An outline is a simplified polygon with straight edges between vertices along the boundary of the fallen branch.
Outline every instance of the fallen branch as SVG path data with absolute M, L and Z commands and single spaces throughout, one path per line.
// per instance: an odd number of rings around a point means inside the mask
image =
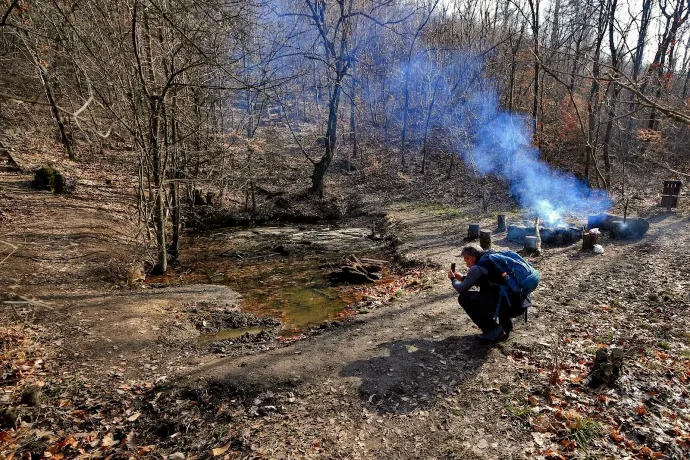
M 31 304 L 43 307 L 50 310 L 54 310 L 54 308 L 47 304 L 43 302 L 33 299 L 29 299 L 22 296 L 18 296 L 21 301 L 3 301 L 3 304 L 14 305 L 31 305 Z
M 12 250 L 5 258 L 0 261 L 0 265 L 3 263 L 17 251 L 19 247 L 8 242 L 1 240 L 0 239 L 0 243 L 4 244 L 10 247 Z

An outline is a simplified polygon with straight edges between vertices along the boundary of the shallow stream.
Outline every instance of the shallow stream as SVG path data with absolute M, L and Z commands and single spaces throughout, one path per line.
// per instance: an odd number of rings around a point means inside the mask
M 353 228 L 337 229 L 324 226 L 304 227 L 265 227 L 217 230 L 211 233 L 186 237 L 182 244 L 182 252 L 179 265 L 173 267 L 165 277 L 151 278 L 148 282 L 176 284 L 225 284 L 243 296 L 242 310 L 260 317 L 268 316 L 276 318 L 285 325 L 280 335 L 288 336 L 328 320 L 341 318 L 349 314 L 346 306 L 361 299 L 359 291 L 348 285 L 332 286 L 326 274 L 339 268 L 344 258 L 352 254 L 357 257 L 384 258 L 382 242 L 372 240 L 369 229 Z M 236 338 L 246 333 L 259 333 L 259 328 L 225 330 L 201 340 L 208 341 Z

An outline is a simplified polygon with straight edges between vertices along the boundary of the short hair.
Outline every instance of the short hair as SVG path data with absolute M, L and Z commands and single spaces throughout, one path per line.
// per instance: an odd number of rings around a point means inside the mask
M 461 251 L 460 256 L 463 257 L 469 256 L 470 257 L 475 257 L 478 261 L 484 253 L 481 249 L 473 245 L 466 245 Z

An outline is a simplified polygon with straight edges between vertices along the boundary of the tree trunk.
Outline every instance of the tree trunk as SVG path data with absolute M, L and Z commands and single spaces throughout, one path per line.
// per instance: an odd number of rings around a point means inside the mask
M 597 123 L 600 104 L 599 100 L 600 80 L 600 65 L 601 47 L 608 23 L 608 13 L 600 9 L 599 14 L 597 32 L 594 45 L 594 50 L 592 70 L 592 79 L 587 109 L 588 117 L 588 124 L 586 136 L 585 162 L 584 178 L 589 181 L 590 165 L 590 161 L 594 162 L 596 158 L 596 135 L 598 128 Z
M 605 172 L 604 171 L 605 181 L 605 189 L 611 188 L 611 164 L 610 157 L 611 143 L 614 119 L 615 119 L 620 87 L 616 84 L 614 79 L 607 88 L 608 108 L 607 121 L 605 134 L 603 142 L 603 152 Z M 618 65 L 619 65 L 618 54 L 614 40 L 615 13 L 617 4 L 617 0 L 612 0 L 609 11 L 609 50 L 611 58 L 611 65 L 617 76 L 619 72 Z
M 352 66 L 352 90 L 350 108 L 350 138 L 352 146 L 352 150 L 351 154 L 352 156 L 350 170 L 354 162 L 358 155 L 356 116 L 356 93 L 357 85 L 355 77 L 356 67 L 355 63 Z
M 70 138 L 67 134 L 65 126 L 60 114 L 50 81 L 50 77 L 44 68 L 39 64 L 39 70 L 40 78 L 50 106 L 51 112 L 57 124 L 60 138 L 60 140 L 66 151 L 70 160 L 76 160 L 76 156 L 74 152 Z
M 425 122 L 423 138 L 422 151 L 422 160 L 421 175 L 425 174 L 426 170 L 427 152 L 427 145 L 430 122 L 432 115 L 436 99 L 436 96 L 441 77 L 437 77 L 432 94 Z
M 326 140 L 325 150 L 324 154 L 320 160 L 314 164 L 314 169 L 312 175 L 312 183 L 311 192 L 317 194 L 319 198 L 323 198 L 324 190 L 324 178 L 326 173 L 335 154 L 337 145 L 337 132 L 338 110 L 341 92 L 341 84 L 345 74 L 345 69 L 340 68 L 338 73 L 329 104 L 329 113 L 326 132 L 325 136 Z
M 532 19 L 533 44 L 534 62 L 534 74 L 533 79 L 534 91 L 532 113 L 532 121 L 533 127 L 532 132 L 538 146 L 539 143 L 537 139 L 538 135 L 538 119 L 539 97 L 540 92 L 539 85 L 540 63 L 538 58 L 539 56 L 539 16 L 540 0 L 528 0 L 531 11 Z
M 405 82 L 403 92 L 404 101 L 403 110 L 403 123 L 401 135 L 401 167 L 404 173 L 406 169 L 406 139 L 408 126 L 409 108 L 409 85 L 411 60 L 409 57 L 405 71 Z
M 158 259 L 154 271 L 159 274 L 164 274 L 167 270 L 167 255 L 165 223 L 165 201 L 164 180 L 159 141 L 162 101 L 156 96 L 151 96 L 150 100 L 149 141 L 149 150 L 151 155 L 153 166 L 153 176 L 155 195 L 154 220 L 156 228 L 156 237 L 158 249 Z

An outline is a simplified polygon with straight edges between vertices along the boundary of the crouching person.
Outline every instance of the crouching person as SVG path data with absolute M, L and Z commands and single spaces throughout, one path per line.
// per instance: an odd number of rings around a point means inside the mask
M 450 271 L 448 277 L 451 281 L 454 288 L 459 294 L 458 299 L 460 305 L 472 320 L 483 332 L 477 337 L 483 341 L 494 342 L 506 339 L 513 327 L 512 318 L 523 315 L 531 304 L 530 295 L 513 292 L 507 286 L 505 275 L 496 265 L 488 255 L 496 253 L 491 250 L 484 251 L 474 246 L 465 246 L 460 254 L 469 270 L 465 276 Z M 478 286 L 479 290 L 469 290 L 474 286 Z M 498 324 L 495 320 L 498 315 Z

